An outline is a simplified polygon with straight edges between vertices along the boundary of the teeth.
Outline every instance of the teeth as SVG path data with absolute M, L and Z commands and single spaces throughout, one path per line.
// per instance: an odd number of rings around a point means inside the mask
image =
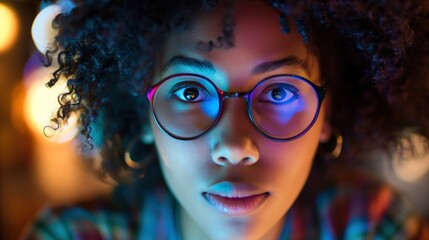
M 224 194 L 214 194 L 216 195 L 227 198 L 243 198 L 248 197 L 253 195 L 246 195 L 236 194 L 232 195 Z

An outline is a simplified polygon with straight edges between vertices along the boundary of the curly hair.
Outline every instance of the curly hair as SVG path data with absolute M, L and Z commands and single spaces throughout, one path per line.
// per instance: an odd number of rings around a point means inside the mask
M 429 29 L 428 6 L 416 1 L 298 1 L 266 0 L 279 14 L 279 20 L 285 34 L 289 33 L 291 21 L 296 25 L 304 41 L 313 43 L 320 48 L 322 76 L 327 80 L 327 86 L 332 98 L 332 112 L 330 122 L 344 135 L 345 143 L 342 157 L 348 160 L 365 158 L 365 153 L 373 149 L 387 149 L 400 146 L 404 129 L 411 129 L 429 139 L 429 112 L 425 109 L 429 100 L 428 41 Z M 60 107 L 53 121 L 60 127 L 72 113 L 78 113 L 81 133 L 86 138 L 86 146 L 91 148 L 94 144 L 101 151 L 103 171 L 117 180 L 128 174 L 123 158 L 126 145 L 144 127 L 148 117 L 148 103 L 144 95 L 152 77 L 156 53 L 162 46 L 164 40 L 173 29 L 181 28 L 186 29 L 192 21 L 195 12 L 214 10 L 217 0 L 143 1 L 119 0 L 76 0 L 76 6 L 70 13 L 57 15 L 54 25 L 59 31 L 52 48 L 46 54 L 48 58 L 56 54 L 59 66 L 46 86 L 53 86 L 58 80 L 67 79 L 68 92 L 59 96 Z M 225 10 L 223 31 L 218 38 L 200 45 L 208 51 L 218 47 L 233 47 L 233 34 L 234 28 L 231 13 Z M 91 132 L 96 121 L 101 130 L 99 141 L 93 140 Z

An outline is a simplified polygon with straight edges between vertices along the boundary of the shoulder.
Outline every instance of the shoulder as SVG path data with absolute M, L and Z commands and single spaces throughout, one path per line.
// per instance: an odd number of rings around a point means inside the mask
M 347 179 L 343 179 L 338 185 L 330 186 L 321 192 L 317 198 L 317 212 L 330 224 L 322 228 L 327 235 L 331 229 L 333 235 L 341 235 L 348 239 L 361 237 L 366 238 L 370 237 L 375 238 L 388 239 L 405 235 L 405 231 L 406 220 L 411 216 L 412 212 L 411 207 L 404 198 L 403 198 L 389 186 L 373 180 L 355 176 L 351 176 Z
M 107 217 L 112 220 L 111 214 L 106 213 L 101 207 L 100 205 L 98 209 L 88 209 L 81 205 L 75 205 L 77 206 L 51 208 L 50 206 L 43 209 L 32 224 L 25 237 L 27 239 L 103 239 L 103 235 L 107 234 L 102 229 L 108 229 L 109 227 L 107 223 L 102 219 Z
M 348 239 L 409 239 L 412 234 L 410 225 L 415 217 L 412 206 L 407 200 L 391 187 L 385 183 L 362 173 L 358 172 L 342 170 L 338 169 L 336 174 L 326 177 L 324 181 L 319 181 L 316 187 L 310 186 L 306 190 L 311 189 L 313 201 L 306 203 L 311 205 L 314 229 L 322 239 L 333 239 L 337 238 Z
M 172 203 L 170 195 L 163 189 L 152 189 L 149 191 L 133 186 L 118 186 L 111 195 L 103 197 L 71 206 L 50 208 L 49 206 L 43 209 L 31 226 L 25 233 L 25 239 L 131 239 L 142 234 L 155 234 L 150 232 L 154 225 L 150 222 L 158 222 L 163 221 L 168 217 L 166 212 L 161 210 L 171 208 Z

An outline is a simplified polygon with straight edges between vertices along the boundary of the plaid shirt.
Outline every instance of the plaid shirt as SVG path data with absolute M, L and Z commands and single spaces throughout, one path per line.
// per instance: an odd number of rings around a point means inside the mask
M 287 214 L 283 230 L 280 239 L 418 239 L 407 234 L 406 224 L 411 215 L 411 210 L 404 201 L 396 196 L 390 188 L 347 176 L 347 180 L 341 179 L 324 186 L 322 190 L 317 190 L 319 184 L 308 183 L 300 196 Z M 49 208 L 45 209 L 26 234 L 26 239 L 41 239 L 45 240 L 54 239 L 143 239 L 172 240 L 181 239 L 176 215 L 177 203 L 170 193 L 162 187 L 144 191 L 140 188 L 135 186 L 118 186 L 110 197 L 73 206 L 53 209 Z

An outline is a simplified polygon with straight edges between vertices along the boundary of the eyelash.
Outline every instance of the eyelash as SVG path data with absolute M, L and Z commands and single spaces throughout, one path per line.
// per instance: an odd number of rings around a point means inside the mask
M 201 84 L 195 83 L 183 82 L 185 83 L 181 83 L 174 87 L 171 91 L 171 95 L 173 95 L 173 97 L 178 98 L 180 101 L 188 103 L 197 103 L 201 101 L 201 99 L 193 100 L 182 99 L 179 95 L 182 95 L 183 97 L 184 92 L 182 93 L 177 94 L 178 92 L 185 91 L 185 90 L 190 88 L 194 88 L 198 91 L 198 95 L 197 98 L 201 98 L 203 99 L 209 95 L 207 91 L 201 86 L 198 86 Z M 201 95 L 202 93 L 202 97 Z
M 270 86 L 266 88 L 263 92 L 260 97 L 262 97 L 259 99 L 263 101 L 261 102 L 267 102 L 273 104 L 280 105 L 288 103 L 295 99 L 299 96 L 299 91 L 294 86 L 287 84 L 277 84 L 279 85 Z M 262 99 L 264 96 L 271 93 L 272 95 L 272 91 L 276 89 L 281 89 L 287 92 L 286 95 L 287 93 L 286 98 L 288 95 L 292 95 L 287 100 L 287 101 L 278 102 L 266 100 Z

